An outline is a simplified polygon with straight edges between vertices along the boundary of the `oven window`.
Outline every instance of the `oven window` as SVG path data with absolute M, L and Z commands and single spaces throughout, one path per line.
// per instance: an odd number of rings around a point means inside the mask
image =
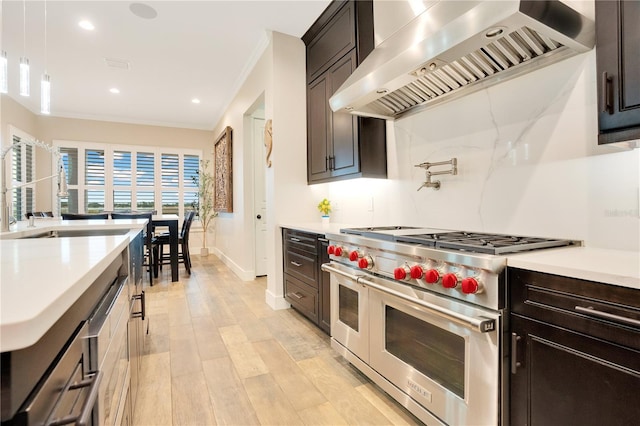
M 358 293 L 355 291 L 341 285 L 339 285 L 339 320 L 355 331 L 359 331 L 358 316 Z
M 405 313 L 390 306 L 386 306 L 385 348 L 388 352 L 460 397 L 464 399 L 464 372 L 465 342 L 463 338 Z

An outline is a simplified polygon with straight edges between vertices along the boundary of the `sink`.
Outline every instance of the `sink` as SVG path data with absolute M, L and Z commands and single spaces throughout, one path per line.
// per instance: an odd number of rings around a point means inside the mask
M 50 238 L 73 237 L 99 236 L 116 235 L 126 235 L 131 229 L 95 229 L 93 230 L 62 230 L 48 231 L 40 233 L 30 235 L 23 237 L 23 239 L 42 238 Z

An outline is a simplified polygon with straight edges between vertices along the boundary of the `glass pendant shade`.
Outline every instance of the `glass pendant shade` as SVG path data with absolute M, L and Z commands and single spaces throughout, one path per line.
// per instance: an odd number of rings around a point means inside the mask
M 2 51 L 0 57 L 0 93 L 8 93 L 8 63 L 6 51 Z
M 20 95 L 26 97 L 30 96 L 30 85 L 29 78 L 30 80 L 29 60 L 25 57 L 20 57 Z
M 51 91 L 50 76 L 46 73 L 42 75 L 41 86 L 41 114 L 50 114 L 51 98 Z

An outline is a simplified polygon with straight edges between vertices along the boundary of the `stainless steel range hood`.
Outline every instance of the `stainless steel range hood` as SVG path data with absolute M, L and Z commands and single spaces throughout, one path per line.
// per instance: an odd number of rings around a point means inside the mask
M 523 1 L 519 0 L 473 1 L 442 0 L 425 2 L 426 9 L 379 44 L 330 99 L 330 105 L 333 111 L 345 110 L 357 115 L 393 119 L 417 112 L 442 102 L 454 99 L 577 54 L 589 51 L 595 44 L 595 23 L 559 1 Z M 377 2 L 391 4 L 383 0 L 374 0 L 374 13 L 375 25 L 393 13 L 378 13 Z

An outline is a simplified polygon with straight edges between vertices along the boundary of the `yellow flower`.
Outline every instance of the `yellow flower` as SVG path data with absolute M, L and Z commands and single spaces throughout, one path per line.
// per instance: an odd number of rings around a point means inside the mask
M 324 198 L 318 205 L 317 207 L 320 212 L 324 215 L 328 215 L 331 211 L 330 201 L 328 199 Z

